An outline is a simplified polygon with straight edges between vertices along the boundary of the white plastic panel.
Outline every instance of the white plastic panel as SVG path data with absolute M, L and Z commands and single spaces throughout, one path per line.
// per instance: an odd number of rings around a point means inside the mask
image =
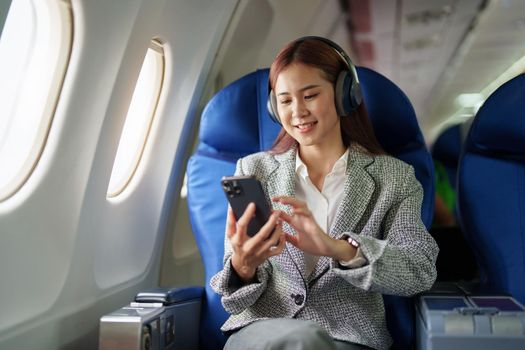
M 75 36 L 70 64 L 64 83 L 63 91 L 45 149 L 33 174 L 19 192 L 0 207 L 0 348 L 26 349 L 45 348 L 96 348 L 99 316 L 124 305 L 139 289 L 155 286 L 158 282 L 159 262 L 166 223 L 176 191 L 168 186 L 172 171 L 181 176 L 181 171 L 173 168 L 179 146 L 183 126 L 199 99 L 216 50 L 236 4 L 235 0 L 206 1 L 127 0 L 123 1 L 89 0 L 73 0 Z M 112 203 L 106 199 L 107 187 L 127 109 L 142 62 L 150 41 L 154 36 L 166 41 L 166 54 L 170 62 L 166 69 L 166 91 L 161 97 L 163 107 L 155 120 L 143 160 L 130 184 L 135 189 Z
M 148 143 L 138 170 L 137 183 L 131 183 L 133 191 L 118 197 L 118 201 L 102 203 L 95 199 L 90 211 L 96 213 L 97 222 L 104 223 L 104 227 L 97 226 L 91 233 L 95 235 L 97 243 L 94 270 L 96 284 L 103 289 L 110 288 L 139 277 L 160 258 L 160 249 L 159 230 L 163 231 L 167 213 L 164 207 L 164 200 L 172 201 L 166 191 L 171 170 L 174 163 L 179 140 L 186 117 L 198 101 L 206 78 L 223 33 L 235 5 L 233 1 L 212 2 L 200 0 L 188 2 L 167 2 L 162 12 L 170 14 L 154 34 L 165 40 L 166 68 L 166 85 L 167 89 L 161 97 L 160 106 L 164 106 L 153 123 L 151 132 L 152 142 Z M 187 28 L 201 28 L 190 33 Z
M 71 41 L 73 28 L 69 2 L 20 0 L 13 3 L 9 10 L 9 14 L 0 39 L 0 72 L 3 82 L 0 86 L 0 169 L 0 201 L 6 200 L 18 190 L 30 175 L 44 147 L 68 64 L 71 50 Z

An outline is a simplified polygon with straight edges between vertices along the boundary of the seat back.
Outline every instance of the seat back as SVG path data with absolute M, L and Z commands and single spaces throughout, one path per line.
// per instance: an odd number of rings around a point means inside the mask
M 220 184 L 221 176 L 234 174 L 237 159 L 246 155 L 270 148 L 275 137 L 280 130 L 280 126 L 272 122 L 266 110 L 268 75 L 268 70 L 259 70 L 236 81 L 219 92 L 210 100 L 202 114 L 197 150 L 189 159 L 187 170 L 188 206 L 194 235 L 201 254 L 205 270 L 205 299 L 202 307 L 200 349 L 222 349 L 226 339 L 219 330 L 228 317 L 220 302 L 220 296 L 215 293 L 209 285 L 210 278 L 222 269 L 222 261 L 224 253 L 224 238 L 227 202 Z
M 222 307 L 219 296 L 213 292 L 209 286 L 210 278 L 222 268 L 223 249 L 227 202 L 220 185 L 221 176 L 234 174 L 236 161 L 239 157 L 270 148 L 281 127 L 271 121 L 266 109 L 268 89 L 268 70 L 264 69 L 247 75 L 223 89 L 210 100 L 202 115 L 198 148 L 189 160 L 187 172 L 188 202 L 192 226 L 205 268 L 206 295 L 201 317 L 201 349 L 221 349 L 226 339 L 218 330 L 228 316 Z M 381 75 L 367 68 L 358 68 L 365 101 L 375 130 L 382 145 L 387 152 L 413 165 L 418 179 L 422 183 L 425 194 L 421 215 L 428 228 L 432 219 L 433 205 L 433 170 L 430 156 L 427 151 L 410 102 L 397 86 Z M 414 309 L 410 298 L 385 296 L 388 326 L 395 342 L 395 348 L 404 349 L 410 348 L 414 338 Z
M 466 239 L 472 248 L 479 266 L 482 284 L 491 289 L 511 294 L 521 302 L 525 304 L 525 227 L 525 74 L 521 74 L 498 88 L 485 102 L 475 117 L 466 140 L 464 153 L 460 159 L 458 178 L 458 205 L 461 218 L 460 222 Z
M 421 216 L 426 228 L 430 227 L 433 217 L 434 175 L 432 159 L 428 151 L 412 105 L 408 98 L 401 89 L 386 77 L 368 68 L 358 67 L 357 69 L 363 92 L 363 98 L 377 138 L 384 150 L 391 155 L 406 162 L 414 167 L 416 177 L 423 187 L 424 193 Z
M 434 207 L 434 170 L 431 156 L 426 147 L 423 136 L 420 130 L 413 107 L 406 95 L 392 82 L 387 78 L 372 70 L 360 67 L 358 72 L 363 91 L 364 100 L 376 135 L 384 150 L 391 155 L 406 162 L 414 167 L 416 177 L 423 187 L 424 195 L 421 211 L 422 221 L 428 229 L 432 223 Z M 388 329 L 394 340 L 393 349 L 409 349 L 413 347 L 415 336 L 415 314 L 413 298 L 385 295 L 384 299 Z
M 443 164 L 447 174 L 449 184 L 454 190 L 456 187 L 456 182 L 458 166 L 462 145 L 461 128 L 462 130 L 461 124 L 456 124 L 445 129 L 438 137 L 434 143 L 431 150 L 432 157 Z

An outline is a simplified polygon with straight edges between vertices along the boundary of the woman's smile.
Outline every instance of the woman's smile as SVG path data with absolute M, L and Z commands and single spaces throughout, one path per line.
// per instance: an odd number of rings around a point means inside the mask
M 298 129 L 300 133 L 305 134 L 310 132 L 313 131 L 313 130 L 317 124 L 317 121 L 313 121 L 315 122 L 311 122 L 303 123 L 295 125 L 295 129 L 296 127 Z

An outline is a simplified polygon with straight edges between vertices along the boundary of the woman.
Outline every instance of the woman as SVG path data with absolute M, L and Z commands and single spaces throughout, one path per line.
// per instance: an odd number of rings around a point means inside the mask
M 385 154 L 376 140 L 360 95 L 355 69 L 349 59 L 339 47 L 323 38 L 305 37 L 288 44 L 277 56 L 270 69 L 270 111 L 283 127 L 271 151 L 254 154 L 238 160 L 236 175 L 255 175 L 262 183 L 276 210 L 259 233 L 250 238 L 246 233 L 247 224 L 256 210 L 252 203 L 237 221 L 229 209 L 225 243 L 224 269 L 212 278 L 211 285 L 222 297 L 222 304 L 231 315 L 221 329 L 231 334 L 225 349 L 387 349 L 391 343 L 386 324 L 382 294 L 412 295 L 430 288 L 436 277 L 435 262 L 438 249 L 422 223 L 420 213 L 423 193 L 411 166 Z

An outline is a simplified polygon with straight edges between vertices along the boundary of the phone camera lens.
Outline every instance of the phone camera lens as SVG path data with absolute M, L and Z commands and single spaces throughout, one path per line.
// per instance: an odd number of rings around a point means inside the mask
M 226 194 L 231 197 L 234 195 L 235 191 L 235 185 L 232 186 L 232 183 L 228 182 L 224 182 L 223 181 L 222 186 Z
M 236 195 L 240 195 L 242 192 L 241 188 L 237 186 L 234 186 L 233 190 Z
M 231 191 L 232 189 L 232 195 L 240 195 L 242 193 L 241 186 L 240 187 L 237 181 L 233 181 Z

